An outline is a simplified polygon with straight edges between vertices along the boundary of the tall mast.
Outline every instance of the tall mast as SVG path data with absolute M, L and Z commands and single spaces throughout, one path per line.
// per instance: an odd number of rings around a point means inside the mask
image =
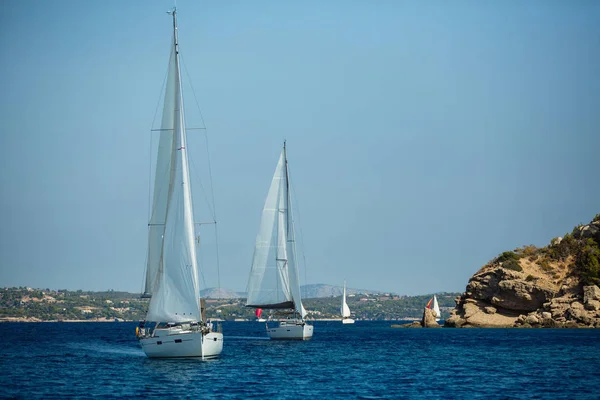
M 179 68 L 178 57 L 179 59 L 178 52 L 178 38 L 177 29 L 176 12 L 176 8 L 175 6 L 172 10 L 167 12 L 169 14 L 173 16 L 174 39 L 175 51 L 177 60 L 176 61 L 178 67 L 177 70 L 179 76 Z
M 283 149 L 284 155 L 285 175 L 286 181 L 285 179 L 286 197 L 286 206 L 287 212 L 286 219 L 287 241 L 292 241 L 295 239 L 291 235 L 292 231 L 291 210 L 291 201 L 289 187 L 289 177 L 288 166 L 286 145 L 286 141 L 284 139 L 284 145 Z
M 190 181 L 188 157 L 186 146 L 185 124 L 182 83 L 181 80 L 178 38 L 177 18 L 176 6 L 172 9 L 174 10 L 167 12 L 173 16 L 173 42 L 175 53 L 175 83 L 176 87 L 174 129 L 174 152 L 181 152 L 181 159 L 182 180 L 184 211 L 184 227 L 185 233 L 184 240 L 188 241 L 187 246 L 190 252 L 193 281 L 199 310 L 201 309 L 199 299 L 199 283 L 193 220 L 194 222 Z

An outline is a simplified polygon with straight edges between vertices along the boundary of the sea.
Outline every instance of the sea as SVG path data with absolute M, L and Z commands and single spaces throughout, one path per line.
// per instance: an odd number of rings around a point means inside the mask
M 414 329 L 392 328 L 390 321 L 358 321 L 353 325 L 343 325 L 338 321 L 316 321 L 312 340 L 300 342 L 272 341 L 266 337 L 264 322 L 222 322 L 224 349 L 221 358 L 205 361 L 194 359 L 148 359 L 137 343 L 134 322 L 96 323 L 0 323 L 0 338 L 3 342 L 0 358 L 0 397 L 32 399 L 97 398 L 294 399 L 394 399 L 415 398 L 438 399 L 600 399 L 600 329 Z

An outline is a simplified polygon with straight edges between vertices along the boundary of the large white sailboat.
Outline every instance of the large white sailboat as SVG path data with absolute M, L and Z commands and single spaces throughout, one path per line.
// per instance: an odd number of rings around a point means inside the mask
M 342 321 L 343 324 L 354 324 L 355 320 L 351 318 L 351 312 L 347 304 L 346 299 L 346 281 L 344 280 L 343 292 L 341 309 Z
M 246 306 L 256 308 L 273 310 L 266 324 L 267 333 L 271 339 L 308 340 L 313 336 L 313 326 L 307 323 L 305 319 L 307 313 L 302 304 L 296 258 L 294 226 L 292 215 L 291 197 L 289 190 L 289 176 L 285 142 L 280 156 L 263 209 L 260 227 L 256 240 L 252 266 L 247 288 L 248 296 Z
M 192 197 L 190 183 L 180 69 L 176 9 L 169 12 L 173 20 L 173 37 L 165 95 L 156 168 L 152 212 L 149 225 L 148 252 L 144 297 L 150 297 L 146 319 L 135 331 L 143 350 L 148 357 L 168 358 L 173 357 L 191 357 L 212 358 L 221 354 L 223 346 L 223 333 L 213 331 L 213 325 L 205 319 L 200 298 Z

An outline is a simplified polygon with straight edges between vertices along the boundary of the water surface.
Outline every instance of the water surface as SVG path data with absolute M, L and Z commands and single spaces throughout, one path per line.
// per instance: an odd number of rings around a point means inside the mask
M 0 336 L 4 343 L 0 366 L 1 397 L 44 398 L 81 398 L 100 397 L 109 398 L 182 397 L 236 399 L 258 398 L 295 399 L 306 397 L 333 399 L 462 398 L 486 398 L 597 399 L 600 395 L 600 330 L 586 329 L 393 329 L 390 322 L 358 322 L 353 325 L 343 325 L 339 322 L 316 321 L 313 340 L 303 342 L 280 342 L 267 340 L 263 322 L 223 322 L 224 350 L 221 358 L 208 361 L 191 359 L 155 360 L 146 358 L 135 337 L 135 323 L 0 323 Z

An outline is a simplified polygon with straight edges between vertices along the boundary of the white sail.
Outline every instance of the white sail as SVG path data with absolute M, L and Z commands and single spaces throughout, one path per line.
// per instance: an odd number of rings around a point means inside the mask
M 164 126 L 170 118 L 163 119 L 163 129 L 172 130 L 170 150 L 170 162 L 165 224 L 161 242 L 161 254 L 158 270 L 152 284 L 152 295 L 146 320 L 170 322 L 201 321 L 199 295 L 198 272 L 194 234 L 192 204 L 185 134 L 185 122 L 181 89 L 177 42 L 175 36 L 171 56 L 169 76 L 173 76 L 174 90 L 165 92 L 165 108 L 167 103 L 171 104 L 173 115 L 170 126 Z M 165 147 L 159 151 L 159 163 L 166 154 L 166 143 L 162 143 Z M 157 245 L 152 241 L 148 243 L 150 247 Z
M 433 301 L 433 310 L 435 314 L 436 318 L 436 320 L 439 320 L 441 316 L 441 314 L 437 299 L 437 298 L 434 294 Z
M 306 311 L 302 305 L 295 251 L 294 228 L 292 220 L 285 146 L 280 156 L 264 206 L 259 231 L 256 238 L 255 247 L 251 270 L 247 288 L 248 296 L 246 306 L 267 309 L 295 309 L 302 317 L 306 316 Z
M 170 57 L 167 82 L 164 101 L 161 128 L 159 136 L 159 141 L 154 183 L 152 212 L 150 217 L 148 231 L 148 248 L 144 297 L 151 296 L 155 278 L 159 268 L 162 252 L 162 239 L 164 234 L 168 199 L 172 153 L 173 149 L 173 129 L 175 117 L 176 75 L 175 57 L 174 50 L 175 46 L 173 43 Z
M 342 298 L 341 313 L 343 318 L 346 318 L 351 316 L 351 313 L 346 301 L 346 283 L 344 280 L 343 294 Z

